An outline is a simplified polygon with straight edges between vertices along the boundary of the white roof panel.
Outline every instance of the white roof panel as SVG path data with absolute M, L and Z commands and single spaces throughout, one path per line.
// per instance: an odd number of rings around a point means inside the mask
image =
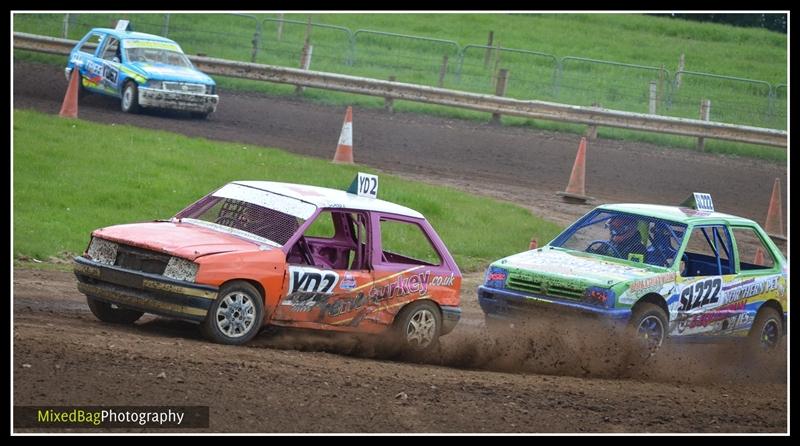
M 342 208 L 389 213 L 417 218 L 425 218 L 422 214 L 410 208 L 386 201 L 378 199 L 363 197 L 347 193 L 346 191 L 314 186 L 288 183 L 261 181 L 236 181 L 233 183 L 305 201 L 321 208 Z

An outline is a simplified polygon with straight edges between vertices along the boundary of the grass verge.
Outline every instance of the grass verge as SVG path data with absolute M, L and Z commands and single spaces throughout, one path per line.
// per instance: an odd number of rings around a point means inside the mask
M 25 110 L 15 110 L 13 129 L 13 255 L 17 260 L 46 259 L 84 251 L 92 229 L 110 225 L 167 218 L 210 191 L 232 180 L 272 180 L 345 189 L 358 171 L 377 172 L 362 166 L 340 166 L 318 159 L 294 155 L 277 149 L 219 142 L 127 126 L 98 124 L 79 120 L 72 120 Z M 416 209 L 427 217 L 464 271 L 476 271 L 495 259 L 526 249 L 531 237 L 549 241 L 560 231 L 559 226 L 538 218 L 518 205 L 466 194 L 451 188 L 427 185 L 381 174 L 380 198 Z

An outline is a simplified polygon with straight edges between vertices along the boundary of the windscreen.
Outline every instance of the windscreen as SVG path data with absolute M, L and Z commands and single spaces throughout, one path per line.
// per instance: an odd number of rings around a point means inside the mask
M 316 207 L 303 201 L 240 185 L 230 184 L 205 197 L 177 214 L 175 219 L 185 222 L 199 224 L 210 228 L 269 242 L 274 245 L 283 246 L 295 233 L 305 220 L 313 214 Z
M 606 210 L 595 210 L 583 217 L 557 237 L 550 245 L 553 246 L 661 267 L 670 267 L 674 264 L 686 230 L 686 225 L 657 218 Z

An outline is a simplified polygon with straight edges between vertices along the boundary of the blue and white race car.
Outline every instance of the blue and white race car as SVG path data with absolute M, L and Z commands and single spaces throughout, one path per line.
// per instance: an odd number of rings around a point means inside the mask
M 215 81 L 195 68 L 177 43 L 164 37 L 125 30 L 118 25 L 117 29 L 95 28 L 88 32 L 71 51 L 65 73 L 68 80 L 74 68 L 78 68 L 80 76 L 79 88 L 82 93 L 88 91 L 121 98 L 122 112 L 133 113 L 142 108 L 153 108 L 186 111 L 201 119 L 215 111 L 218 101 Z

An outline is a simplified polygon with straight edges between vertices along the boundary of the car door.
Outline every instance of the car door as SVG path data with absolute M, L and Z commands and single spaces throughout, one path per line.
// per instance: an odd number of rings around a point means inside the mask
M 764 302 L 771 299 L 779 301 L 785 309 L 786 287 L 780 264 L 776 259 L 775 253 L 770 245 L 765 242 L 766 236 L 754 227 L 745 225 L 731 226 L 731 230 L 735 244 L 738 276 L 734 282 L 726 286 L 725 299 L 726 304 L 736 310 L 737 317 L 731 323 L 729 329 L 731 334 L 746 334 L 754 322 L 756 314 Z
M 375 285 L 372 293 L 373 319 L 386 326 L 393 324 L 394 318 L 403 307 L 417 300 L 428 299 L 438 304 L 457 305 L 460 280 L 420 223 L 416 218 L 374 213 L 373 224 L 377 228 L 375 234 L 379 237 L 373 255 L 373 265 L 375 269 Z
M 715 336 L 728 332 L 739 311 L 734 305 L 729 305 L 725 298 L 726 290 L 737 282 L 737 277 L 730 234 L 726 224 L 705 224 L 693 226 L 681 257 L 680 272 L 676 279 L 678 301 L 670 306 L 670 335 L 688 337 Z
M 109 94 L 120 95 L 120 69 L 122 61 L 122 53 L 120 41 L 116 37 L 108 35 L 104 40 L 103 44 L 96 54 L 95 60 L 101 67 L 101 82 L 103 90 Z
M 366 313 L 373 282 L 373 274 L 369 252 L 371 242 L 368 213 L 341 209 L 322 209 L 287 253 L 287 274 L 284 297 L 278 306 L 273 319 L 287 324 L 313 328 L 330 328 L 346 330 L 371 331 L 361 326 Z
M 105 93 L 102 81 L 103 77 L 103 64 L 99 63 L 96 56 L 103 49 L 107 35 L 106 33 L 98 31 L 91 31 L 82 39 L 71 54 L 70 61 L 70 65 L 77 68 L 81 76 L 81 83 L 83 87 L 94 92 Z

